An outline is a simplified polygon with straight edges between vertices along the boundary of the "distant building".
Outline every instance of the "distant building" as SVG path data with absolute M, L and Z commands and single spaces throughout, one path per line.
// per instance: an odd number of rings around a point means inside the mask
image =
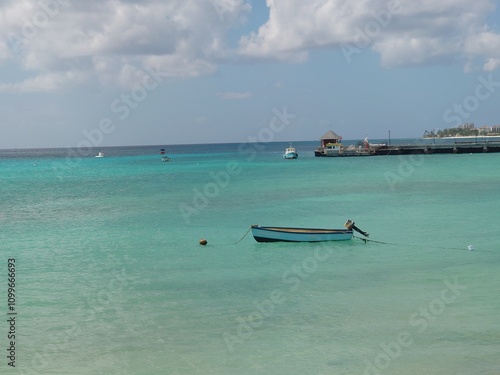
M 466 129 L 470 130 L 475 128 L 475 124 L 473 123 L 465 123 L 462 125 L 458 127 L 462 129 Z
M 342 138 L 331 130 L 330 130 L 320 138 L 321 143 L 321 147 L 325 147 L 329 144 L 333 144 L 340 143 L 340 142 Z
M 476 128 L 475 127 L 474 123 L 465 123 L 455 128 L 450 128 L 436 131 L 437 133 L 425 131 L 424 134 L 424 138 L 428 138 L 433 137 L 437 135 L 438 138 L 449 137 L 468 137 L 481 135 L 482 136 L 486 136 L 491 135 L 498 136 L 500 133 L 500 125 L 490 126 L 486 125 Z
M 479 132 L 482 133 L 488 133 L 492 132 L 492 127 L 488 126 L 482 126 L 478 128 Z

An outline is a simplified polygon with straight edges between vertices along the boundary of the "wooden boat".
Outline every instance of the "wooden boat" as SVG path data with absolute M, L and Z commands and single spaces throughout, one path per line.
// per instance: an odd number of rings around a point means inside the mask
M 327 229 L 305 228 L 277 227 L 271 227 L 256 225 L 252 225 L 251 229 L 254 239 L 258 242 L 311 242 L 334 241 L 340 241 L 351 240 L 353 237 L 353 229 L 367 237 L 368 237 L 368 233 L 362 231 L 355 226 L 354 222 L 348 220 L 345 225 L 346 229 Z

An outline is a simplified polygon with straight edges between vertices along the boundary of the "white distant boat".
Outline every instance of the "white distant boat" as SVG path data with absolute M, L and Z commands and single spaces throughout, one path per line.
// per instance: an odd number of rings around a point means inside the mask
M 287 148 L 286 148 L 285 152 L 283 156 L 283 158 L 288 159 L 294 159 L 298 158 L 298 154 L 295 148 L 291 146 Z
M 100 152 L 94 157 L 99 158 L 103 158 L 105 156 L 103 152 Z

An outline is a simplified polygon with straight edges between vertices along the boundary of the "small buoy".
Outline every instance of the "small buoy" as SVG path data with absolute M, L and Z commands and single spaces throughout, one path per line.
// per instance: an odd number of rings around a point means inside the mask
M 206 245 L 207 244 L 207 240 L 205 239 L 200 239 L 199 242 L 200 245 Z
M 473 251 L 474 250 L 474 246 L 473 245 L 469 245 L 468 248 L 469 251 Z

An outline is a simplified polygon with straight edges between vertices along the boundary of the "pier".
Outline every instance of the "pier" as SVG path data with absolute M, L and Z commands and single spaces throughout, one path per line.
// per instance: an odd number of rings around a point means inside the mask
M 500 142 L 496 141 L 488 141 L 484 142 L 458 142 L 447 144 L 431 144 L 409 145 L 384 145 L 370 150 L 370 155 L 397 155 L 420 154 L 459 154 L 482 153 L 493 153 L 500 152 Z
M 500 141 L 499 136 L 485 137 L 468 137 L 440 138 L 432 139 L 432 143 L 430 143 L 430 138 L 426 138 L 428 143 L 424 143 L 391 145 L 389 140 L 389 145 L 382 143 L 370 143 L 366 137 L 365 140 L 346 146 L 341 143 L 342 138 L 331 130 L 320 138 L 320 145 L 315 151 L 315 157 L 336 157 L 359 156 L 396 155 L 423 154 L 461 154 L 484 153 L 500 153 Z

